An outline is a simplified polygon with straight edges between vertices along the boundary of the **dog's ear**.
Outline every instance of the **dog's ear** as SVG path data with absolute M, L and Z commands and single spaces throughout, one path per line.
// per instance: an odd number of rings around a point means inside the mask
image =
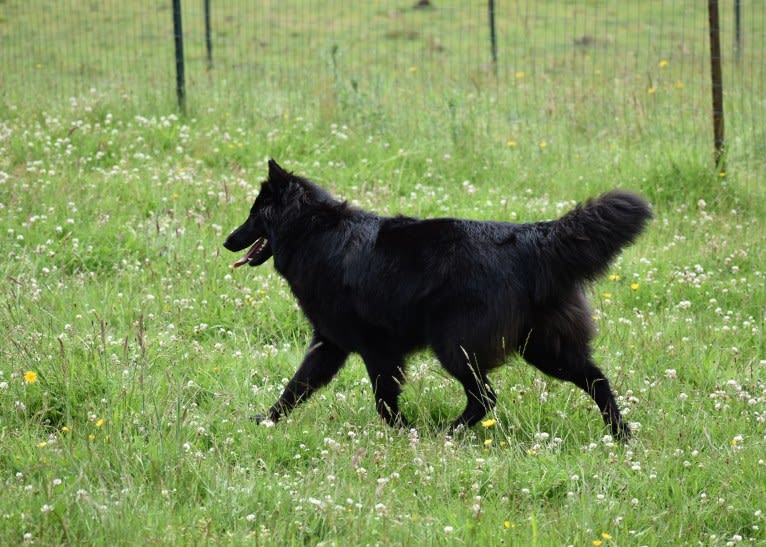
M 290 174 L 281 167 L 277 163 L 273 158 L 268 161 L 268 181 L 273 185 L 278 185 L 289 180 Z

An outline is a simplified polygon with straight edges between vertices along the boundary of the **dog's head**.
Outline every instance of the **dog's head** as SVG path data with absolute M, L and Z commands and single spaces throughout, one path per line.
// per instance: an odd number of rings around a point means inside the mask
M 268 179 L 261 184 L 261 189 L 252 206 L 248 217 L 242 225 L 237 228 L 229 235 L 224 243 L 224 247 L 230 251 L 237 252 L 249 247 L 247 253 L 232 265 L 236 268 L 247 263 L 251 266 L 257 266 L 262 264 L 272 256 L 272 250 L 267 235 L 267 230 L 274 221 L 281 195 L 290 181 L 292 175 L 280 167 L 275 160 L 270 159 L 268 163 Z
M 273 255 L 270 239 L 283 225 L 298 223 L 309 230 L 317 221 L 316 215 L 323 207 L 338 203 L 324 190 L 307 180 L 288 172 L 278 165 L 276 161 L 270 159 L 268 163 L 268 179 L 261 184 L 261 189 L 252 206 L 248 217 L 245 222 L 231 233 L 223 244 L 227 250 L 237 252 L 249 247 L 247 253 L 233 264 L 235 268 L 247 264 L 254 267 L 262 264 Z

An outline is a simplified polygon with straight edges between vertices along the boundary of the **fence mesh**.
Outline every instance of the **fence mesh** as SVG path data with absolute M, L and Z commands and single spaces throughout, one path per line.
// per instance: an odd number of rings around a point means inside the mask
M 493 62 L 488 1 L 431 0 L 429 7 L 415 7 L 416 0 L 355 2 L 348 0 L 209 1 L 212 54 L 211 65 L 206 48 L 205 1 L 182 1 L 187 98 L 191 109 L 218 108 L 267 116 L 299 115 L 310 111 L 329 120 L 351 111 L 373 124 L 376 116 L 395 116 L 400 100 L 422 105 L 423 118 L 407 122 L 427 126 L 435 116 L 449 117 L 457 108 L 470 109 L 471 101 L 490 101 L 494 115 L 485 121 L 486 130 L 512 145 L 515 139 L 554 140 L 575 130 L 585 139 L 630 139 L 649 134 L 661 139 L 685 139 L 697 146 L 712 148 L 711 93 L 707 3 L 698 0 L 576 1 L 496 0 L 495 7 L 497 64 Z M 63 101 L 92 89 L 146 105 L 171 108 L 175 99 L 175 63 L 171 3 L 130 0 L 73 1 L 7 0 L 0 2 L 0 55 L 3 66 L 0 89 L 6 103 Z M 730 159 L 763 160 L 766 156 L 763 122 L 766 117 L 766 2 L 720 0 L 727 141 Z M 740 4 L 740 26 L 734 11 Z

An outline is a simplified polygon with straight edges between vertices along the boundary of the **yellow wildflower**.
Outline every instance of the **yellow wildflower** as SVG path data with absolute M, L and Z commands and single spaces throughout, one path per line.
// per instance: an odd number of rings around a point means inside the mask
M 496 420 L 492 418 L 484 420 L 481 423 L 484 428 L 489 428 L 495 425 L 496 424 Z
M 28 371 L 26 372 L 25 372 L 23 377 L 25 382 L 29 384 L 31 384 L 37 382 L 38 378 L 38 374 L 36 372 L 32 371 Z
M 104 425 L 105 421 L 105 419 L 103 418 L 99 418 L 95 423 L 96 427 L 101 427 Z

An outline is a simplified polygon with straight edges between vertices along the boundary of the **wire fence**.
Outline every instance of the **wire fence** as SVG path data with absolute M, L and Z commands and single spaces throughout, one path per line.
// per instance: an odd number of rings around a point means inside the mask
M 424 121 L 430 114 L 448 116 L 470 98 L 491 102 L 494 113 L 486 128 L 512 144 L 514 138 L 556 139 L 562 129 L 579 131 L 584 138 L 628 139 L 649 133 L 665 139 L 684 139 L 712 149 L 711 79 L 708 3 L 697 0 L 643 0 L 635 2 L 569 0 L 423 1 L 280 0 L 246 1 L 173 0 L 160 3 L 131 0 L 74 1 L 6 0 L 0 1 L 0 92 L 7 103 L 64 101 L 93 89 L 151 108 L 173 108 L 178 88 L 173 4 L 181 7 L 185 103 L 191 109 L 224 108 L 237 114 L 257 110 L 259 115 L 278 116 L 312 110 L 329 120 L 352 108 L 374 121 L 375 116 L 394 115 L 401 100 L 420 105 Z M 766 144 L 766 2 L 744 0 L 719 0 L 722 83 L 729 159 L 764 162 Z

